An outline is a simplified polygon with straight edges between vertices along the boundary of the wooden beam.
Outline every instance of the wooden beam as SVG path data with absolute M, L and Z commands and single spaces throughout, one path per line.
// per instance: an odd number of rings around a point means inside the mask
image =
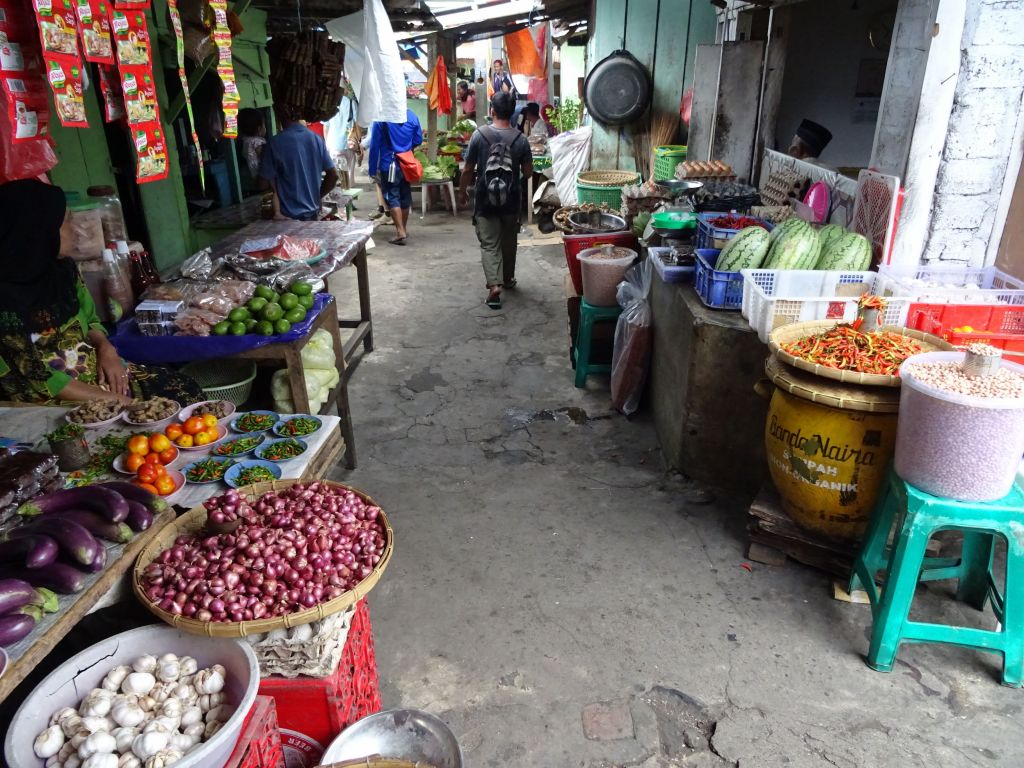
M 427 116 L 427 140 L 428 148 L 427 153 L 429 158 L 432 162 L 436 161 L 438 148 L 437 131 L 437 112 L 429 107 L 428 103 Z M 427 54 L 428 62 L 435 62 L 438 55 L 438 35 L 432 35 L 428 38 L 427 49 Z M 426 194 L 425 188 L 422 193 Z
M 401 57 L 405 60 L 408 61 L 426 77 L 429 77 L 427 70 L 407 51 L 399 44 L 399 49 Z

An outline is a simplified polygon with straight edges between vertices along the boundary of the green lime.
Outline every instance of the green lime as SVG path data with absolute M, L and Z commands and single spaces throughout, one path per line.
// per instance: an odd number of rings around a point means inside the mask
M 264 300 L 268 301 L 274 296 L 274 292 L 270 287 L 262 285 L 257 285 L 255 291 L 255 296 Z
M 307 310 L 301 307 L 297 307 L 287 311 L 284 316 L 284 319 L 293 324 L 298 323 L 304 320 L 306 315 Z
M 314 304 L 314 296 L 306 294 L 308 295 L 300 295 L 298 298 L 299 306 L 304 308 L 308 310 L 312 308 Z
M 282 318 L 284 313 L 282 307 L 276 303 L 269 303 L 262 311 L 261 316 L 263 320 L 274 322 Z
M 216 323 L 212 328 L 212 330 L 215 335 L 226 335 L 228 332 L 230 327 L 230 323 L 226 320 Z
M 274 329 L 277 334 L 282 334 L 286 333 L 291 330 L 291 323 L 285 319 L 282 318 L 277 320 L 274 324 Z
M 253 313 L 257 313 L 263 309 L 268 303 L 267 299 L 256 296 L 251 299 L 248 303 L 248 309 Z
M 264 320 L 258 323 L 257 328 L 257 332 L 261 335 L 266 336 L 270 336 L 274 334 L 274 327 L 272 323 L 268 321 Z
M 239 307 L 234 309 L 229 313 L 228 320 L 233 323 L 243 322 L 249 318 L 250 314 L 248 310 L 242 307 Z
M 231 323 L 230 327 L 230 331 L 231 335 L 240 336 L 245 334 L 246 330 L 244 322 L 239 321 Z
M 253 333 L 258 323 L 257 319 L 251 317 L 244 321 L 245 327 L 247 333 Z
M 294 282 L 289 290 L 297 296 L 310 295 L 312 292 L 312 287 L 310 284 L 301 282 Z
M 298 297 L 293 293 L 287 292 L 282 295 L 279 302 L 282 308 L 286 311 L 293 309 L 298 306 Z

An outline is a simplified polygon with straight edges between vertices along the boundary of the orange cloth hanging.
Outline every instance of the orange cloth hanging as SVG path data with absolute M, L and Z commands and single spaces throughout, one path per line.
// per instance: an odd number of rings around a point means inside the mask
M 446 66 L 443 57 L 439 56 L 435 66 L 428 78 L 425 88 L 428 98 L 429 108 L 444 114 L 451 113 L 453 105 Z
M 546 78 L 545 70 L 532 35 L 528 29 L 522 29 L 504 36 L 508 62 L 508 69 L 511 73 L 541 78 Z

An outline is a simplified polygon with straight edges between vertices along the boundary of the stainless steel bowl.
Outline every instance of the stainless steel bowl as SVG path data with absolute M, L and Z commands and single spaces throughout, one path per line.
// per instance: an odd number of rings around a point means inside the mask
M 703 183 L 698 181 L 680 180 L 673 179 L 669 180 L 656 180 L 655 184 L 664 187 L 668 189 L 673 198 L 693 196 L 697 191 L 703 187 Z
M 624 231 L 626 227 L 626 222 L 622 217 L 610 213 L 599 211 L 577 211 L 569 215 L 568 219 L 570 227 L 578 234 L 593 234 Z
M 379 712 L 358 721 L 344 731 L 330 744 L 320 761 L 324 764 L 378 755 L 382 757 L 412 761 L 422 761 L 437 768 L 463 768 L 463 760 L 460 746 L 448 726 L 434 715 L 424 711 L 413 709 L 399 709 Z

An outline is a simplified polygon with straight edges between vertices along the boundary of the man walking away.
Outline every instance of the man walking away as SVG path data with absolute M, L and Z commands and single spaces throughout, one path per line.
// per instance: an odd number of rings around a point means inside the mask
M 374 122 L 371 128 L 368 165 L 368 173 L 377 178 L 387 207 L 389 208 L 396 228 L 396 237 L 388 241 L 394 245 L 405 246 L 408 234 L 408 223 L 412 202 L 411 186 L 405 179 L 395 157 L 395 153 L 410 151 L 424 142 L 422 129 L 417 117 L 411 110 L 407 110 L 406 121 L 402 123 Z
M 474 132 L 465 156 L 465 165 L 461 180 L 463 201 L 468 203 L 468 194 L 475 181 L 474 196 L 474 223 L 481 250 L 481 256 L 488 294 L 485 304 L 492 309 L 501 308 L 501 292 L 503 287 L 513 288 L 516 284 L 515 274 L 517 242 L 520 218 L 520 192 L 523 178 L 532 172 L 532 157 L 528 141 L 521 132 L 509 123 L 516 105 L 513 96 L 507 92 L 499 92 L 492 98 L 490 113 L 494 125 L 482 125 Z
M 260 177 L 268 182 L 273 192 L 273 210 L 275 219 L 290 219 L 306 221 L 317 220 L 320 214 L 322 198 L 337 185 L 338 175 L 323 138 L 314 133 L 293 114 L 278 114 L 283 129 L 267 142 L 260 157 Z

